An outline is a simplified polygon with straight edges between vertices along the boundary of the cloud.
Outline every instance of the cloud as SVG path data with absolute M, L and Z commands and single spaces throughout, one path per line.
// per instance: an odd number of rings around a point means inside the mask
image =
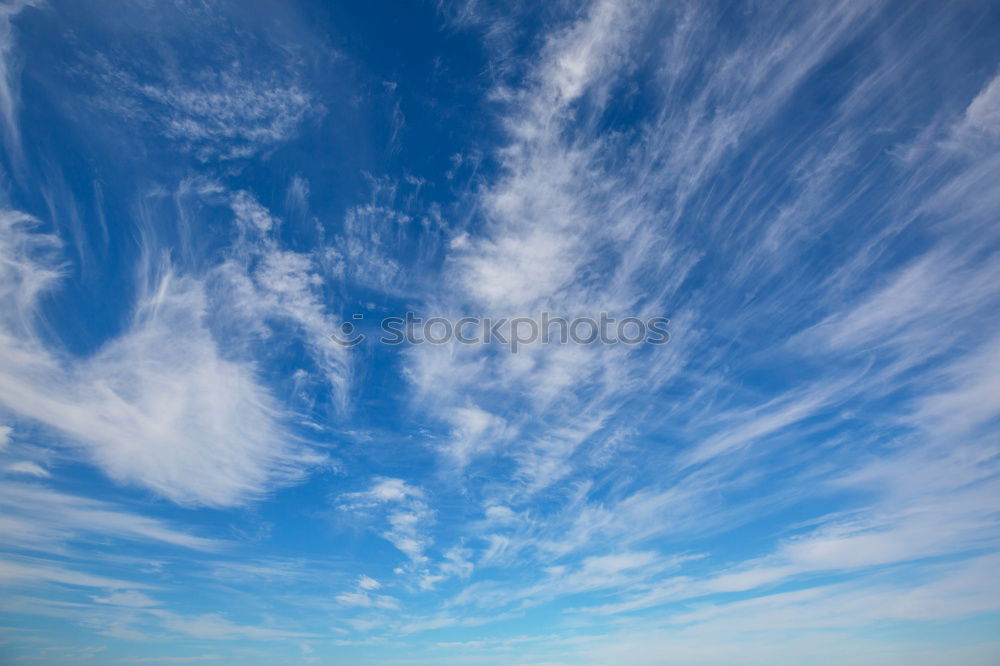
M 455 235 L 446 252 L 442 281 L 445 289 L 436 289 L 426 304 L 447 312 L 499 318 L 548 311 L 558 316 L 589 315 L 632 307 L 643 298 L 631 280 L 637 273 L 657 270 L 647 259 L 658 251 L 669 252 L 669 245 L 639 241 L 634 235 L 646 215 L 627 182 L 601 165 L 602 139 L 586 133 L 571 142 L 565 133 L 607 104 L 606 93 L 629 64 L 632 33 L 637 29 L 629 3 L 597 2 L 548 37 L 520 87 L 496 86 L 507 143 L 496 155 L 501 170 L 467 202 L 481 224 Z M 415 399 L 449 428 L 448 443 L 440 448 L 453 465 L 495 464 L 496 454 L 517 460 L 519 480 L 535 493 L 572 474 L 570 459 L 609 423 L 607 404 L 629 393 L 631 383 L 660 365 L 607 347 L 533 346 L 516 355 L 498 354 L 488 346 L 465 348 L 449 347 L 408 350 L 406 373 L 414 386 Z M 591 415 L 583 425 L 575 422 L 579 414 Z M 525 432 L 554 433 L 527 437 Z
M 21 159 L 21 141 L 18 118 L 20 102 L 18 81 L 20 64 L 14 50 L 15 39 L 12 21 L 25 8 L 38 5 L 32 0 L 16 0 L 0 7 L 0 117 L 3 123 L 4 133 L 4 144 L 11 158 L 16 162 Z
M 11 333 L 26 336 L 31 334 L 37 301 L 40 295 L 53 287 L 63 274 L 63 269 L 56 256 L 61 244 L 57 236 L 35 232 L 39 222 L 27 214 L 7 208 L 0 210 L 0 255 L 4 260 L 0 265 L 0 297 L 6 308 L 0 316 L 0 320 Z
M 90 574 L 63 567 L 58 564 L 34 558 L 10 559 L 0 559 L 0 579 L 10 586 L 33 585 L 40 583 L 52 583 L 69 586 L 91 588 L 130 588 L 147 589 L 152 586 Z
M 358 580 L 358 586 L 362 589 L 368 591 L 379 589 L 381 587 L 380 583 L 376 580 L 366 575 L 361 575 Z
M 772 554 L 717 571 L 714 575 L 682 576 L 664 579 L 626 600 L 586 610 L 598 614 L 628 612 L 721 593 L 760 591 L 791 581 L 810 581 L 823 574 L 910 563 L 919 570 L 921 559 L 946 556 L 968 557 L 984 548 L 991 549 L 997 546 L 998 518 L 989 508 L 988 497 L 1000 490 L 1000 458 L 994 447 L 983 449 L 971 444 L 942 447 L 933 440 L 915 448 L 859 464 L 826 482 L 826 492 L 854 491 L 854 495 L 867 498 L 855 510 L 819 518 L 816 525 L 782 541 Z M 821 578 L 813 585 L 823 587 L 827 582 Z
M 306 131 L 339 86 L 314 86 L 302 69 L 315 52 L 306 30 L 269 51 L 247 30 L 244 48 L 219 40 L 226 62 L 190 67 L 108 60 L 98 74 L 109 110 L 197 159 L 180 163 L 201 172 L 173 188 L 157 185 L 134 206 L 141 257 L 128 317 L 110 323 L 103 345 L 82 355 L 60 344 L 51 320 L 79 285 L 56 237 L 16 210 L 0 215 L 0 401 L 5 409 L 0 434 L 5 475 L 0 480 L 0 529 L 14 554 L 0 573 L 20 588 L 44 590 L 47 600 L 4 599 L 4 612 L 79 621 L 86 630 L 123 640 L 234 641 L 235 659 L 250 659 L 244 641 L 307 641 L 320 661 L 331 622 L 374 635 L 332 647 L 363 646 L 370 661 L 587 664 L 734 663 L 993 663 L 995 641 L 948 649 L 956 622 L 996 612 L 997 522 L 997 317 L 996 74 L 966 16 L 927 7 L 904 18 L 884 3 L 710 5 L 600 0 L 577 7 L 495 7 L 475 2 L 439 3 L 450 30 L 475 30 L 487 44 L 488 62 L 470 61 L 486 91 L 472 137 L 452 122 L 441 155 L 459 155 L 445 173 L 369 179 L 369 200 L 325 192 L 327 165 L 267 158 Z M 670 316 L 672 341 L 664 348 L 527 344 L 516 356 L 487 345 L 344 350 L 328 337 L 351 307 L 498 318 L 529 314 Z M 330 495 L 339 514 L 391 545 L 352 558 L 352 538 L 296 561 L 267 556 L 271 522 L 277 539 L 317 516 L 300 510 L 317 489 Z M 214 513 L 264 498 L 326 463 L 321 444 L 346 460 L 332 490 L 305 487 L 259 514 Z M 118 482 L 183 505 L 136 508 L 105 488 L 60 490 L 84 459 Z M 414 128 L 424 118 L 411 80 L 392 87 Z M 210 538 L 183 520 L 228 525 L 236 541 Z M 225 6 L 182 3 L 180 13 L 224 19 Z M 433 63 L 435 77 L 462 78 L 444 53 Z M 384 392 L 399 368 L 409 393 Z M 145 576 L 133 583 L 107 570 L 120 565 Z M 448 641 L 435 643 L 416 634 L 448 629 Z M 961 23 L 967 50 L 948 50 Z M 168 39 L 150 50 L 172 63 Z M 531 635 L 510 636 L 511 619 Z
M 931 390 L 914 401 L 908 421 L 932 432 L 938 437 L 949 437 L 974 432 L 983 425 L 995 421 L 1000 413 L 1000 405 L 994 398 L 1000 391 L 1000 339 L 994 338 L 943 368 L 937 374 L 940 384 L 940 390 Z
M 950 570 L 942 568 L 933 569 L 928 576 L 910 586 L 879 579 L 861 583 L 831 584 L 807 590 L 784 591 L 752 598 L 736 598 L 706 603 L 636 621 L 644 627 L 596 635 L 579 647 L 584 663 L 599 663 L 611 653 L 628 655 L 629 663 L 656 664 L 656 655 L 668 649 L 696 663 L 715 664 L 731 663 L 734 659 L 744 663 L 768 663 L 789 658 L 790 654 L 821 655 L 851 664 L 907 663 L 939 663 L 943 656 L 934 646 L 870 635 L 872 624 L 888 618 L 944 621 L 967 616 L 995 606 L 990 589 L 977 584 L 978 577 L 993 561 L 992 555 L 969 560 Z M 971 663 L 989 663 L 985 656 L 996 649 L 994 643 L 970 654 Z M 710 637 L 721 634 L 728 636 L 725 646 L 716 645 Z M 593 648 L 601 654 L 586 654 Z
M 217 661 L 225 659 L 225 655 L 215 654 L 203 654 L 205 655 L 182 656 L 144 657 L 129 657 L 124 660 L 128 663 L 187 663 L 207 661 Z
M 699 443 L 684 455 L 686 464 L 698 464 L 717 456 L 736 451 L 811 416 L 839 396 L 847 387 L 842 384 L 838 386 L 827 386 L 811 387 L 798 395 L 788 396 L 768 404 L 753 408 L 750 413 L 745 415 L 742 423 L 718 433 Z M 720 415 L 719 421 L 725 421 L 729 415 Z
M 356 591 L 354 592 L 346 592 L 336 596 L 336 600 L 341 604 L 345 606 L 365 608 L 374 608 L 393 611 L 400 609 L 400 605 L 398 600 L 388 595 L 370 594 L 363 591 Z
M 19 461 L 5 466 L 5 471 L 9 473 L 27 475 L 42 478 L 46 478 L 51 476 L 48 471 L 36 463 L 31 461 Z
M 953 131 L 953 138 L 963 143 L 970 149 L 976 149 L 983 141 L 994 142 L 1000 139 L 1000 73 L 990 81 L 986 85 L 970 103 L 966 109 L 964 115 Z
M 447 420 L 452 424 L 451 440 L 448 444 L 448 452 L 455 460 L 458 465 L 465 465 L 475 454 L 490 450 L 495 441 L 505 436 L 507 425 L 505 420 L 474 406 L 454 408 Z
M 285 204 L 288 209 L 303 217 L 309 210 L 309 203 L 310 187 L 308 179 L 301 175 L 297 174 L 291 178 L 287 190 Z
M 271 321 L 288 322 L 295 326 L 305 341 L 318 370 L 332 390 L 336 401 L 341 407 L 346 404 L 350 375 L 350 359 L 345 348 L 334 341 L 330 334 L 336 330 L 337 320 L 328 314 L 323 298 L 323 272 L 314 255 L 283 250 L 271 244 L 265 244 L 248 250 L 255 256 L 252 265 L 238 260 L 228 261 L 220 267 L 216 275 L 220 277 L 225 299 L 234 319 L 248 318 L 252 327 L 258 327 L 270 334 L 261 324 Z
M 341 499 L 340 508 L 344 510 L 361 510 L 386 506 L 384 518 L 389 526 L 380 534 L 409 558 L 414 566 L 422 566 L 428 561 L 424 551 L 433 542 L 425 530 L 434 519 L 434 513 L 427 504 L 422 490 L 408 484 L 402 479 L 381 477 L 375 479 L 370 489 L 366 491 L 344 494 Z
M 400 603 L 398 599 L 388 595 L 373 593 L 382 586 L 378 581 L 365 575 L 361 575 L 356 582 L 355 590 L 341 593 L 335 597 L 337 602 L 344 606 L 364 608 L 372 608 L 391 611 L 400 610 Z
M 207 552 L 222 550 L 226 545 L 223 540 L 201 536 L 161 520 L 144 516 L 113 503 L 58 491 L 38 485 L 12 481 L 0 482 L 0 505 L 4 510 L 3 522 L 9 546 L 38 549 L 48 552 L 58 552 L 69 542 L 80 540 L 106 539 L 110 538 L 172 546 Z
M 237 223 L 244 227 L 255 229 L 259 232 L 268 232 L 279 222 L 274 219 L 266 208 L 260 204 L 252 194 L 243 189 L 233 194 L 230 205 L 236 218 Z
M 134 608 L 146 608 L 158 605 L 156 601 L 138 591 L 132 590 L 125 590 L 113 592 L 105 597 L 94 596 L 92 598 L 95 603 Z
M 179 276 L 167 268 L 139 298 L 134 317 L 123 334 L 105 344 L 97 353 L 86 359 L 62 358 L 30 338 L 31 321 L 37 310 L 37 297 L 44 289 L 53 288 L 60 271 L 53 265 L 32 257 L 29 250 L 55 242 L 27 229 L 28 219 L 7 212 L 3 231 L 4 271 L 0 290 L 8 315 L 7 330 L 0 332 L 5 359 L 0 368 L 0 401 L 15 414 L 43 423 L 62 435 L 113 478 L 121 482 L 142 486 L 176 502 L 220 506 L 237 504 L 259 496 L 272 487 L 300 479 L 307 468 L 323 459 L 296 444 L 283 425 L 284 414 L 269 392 L 259 384 L 250 365 L 225 358 L 206 325 L 207 303 L 204 284 L 195 278 Z
M 315 634 L 282 629 L 273 627 L 243 624 L 236 623 L 217 613 L 211 613 L 199 615 L 184 615 L 165 610 L 149 609 L 147 612 L 158 620 L 164 629 L 170 632 L 205 640 L 284 640 L 298 638 L 314 638 Z
M 321 111 L 308 92 L 287 73 L 251 73 L 235 67 L 187 72 L 182 80 L 167 72 L 145 72 L 140 76 L 118 68 L 104 59 L 105 72 L 102 82 L 111 88 L 107 103 L 110 111 L 118 113 L 127 110 L 126 115 L 157 128 L 160 133 L 202 161 L 243 159 L 273 148 L 295 137 L 301 124 L 310 114 Z

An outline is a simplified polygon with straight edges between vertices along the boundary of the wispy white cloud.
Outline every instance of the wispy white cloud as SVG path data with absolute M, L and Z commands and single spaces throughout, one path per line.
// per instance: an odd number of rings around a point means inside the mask
M 16 165 L 22 158 L 22 149 L 18 115 L 20 111 L 19 88 L 20 53 L 14 50 L 15 40 L 15 33 L 12 22 L 24 8 L 38 6 L 34 0 L 15 0 L 0 7 L 0 117 L 3 121 L 4 137 L 4 145 L 9 155 Z
M 982 143 L 993 144 L 1000 140 L 1000 73 L 989 82 L 969 104 L 962 118 L 953 130 L 953 138 L 965 144 L 968 148 L 975 149 L 976 145 L 982 146 Z
M 665 650 L 698 664 L 769 663 L 799 655 L 819 655 L 853 664 L 913 663 L 935 664 L 954 658 L 964 663 L 989 664 L 997 645 L 990 642 L 951 654 L 936 647 L 875 635 L 859 636 L 877 622 L 891 619 L 948 621 L 996 607 L 990 586 L 982 587 L 980 576 L 993 562 L 989 556 L 967 562 L 954 570 L 936 569 L 918 583 L 904 587 L 887 580 L 868 581 L 864 584 L 833 584 L 817 588 L 764 595 L 760 597 L 702 604 L 693 608 L 635 622 L 641 626 L 569 640 L 564 649 L 578 650 L 581 663 L 603 663 L 611 654 L 637 664 L 655 664 Z M 727 640 L 722 646 L 710 637 L 726 634 Z
M 145 608 L 159 605 L 155 600 L 140 592 L 133 590 L 125 590 L 123 591 L 115 591 L 105 597 L 100 597 L 96 596 L 92 597 L 96 603 L 137 608 Z
M 207 304 L 204 285 L 196 279 L 178 276 L 166 269 L 139 299 L 135 314 L 126 331 L 88 359 L 62 358 L 30 337 L 40 292 L 55 287 L 59 267 L 28 254 L 26 248 L 53 241 L 26 228 L 23 216 L 4 228 L 3 293 L 6 311 L 16 318 L 2 334 L 5 360 L 0 371 L 0 402 L 20 416 L 38 421 L 63 434 L 115 480 L 140 485 L 180 503 L 231 505 L 261 494 L 274 484 L 300 479 L 304 469 L 322 458 L 296 445 L 282 425 L 282 411 L 266 389 L 259 385 L 250 366 L 224 358 L 206 324 Z
M 59 552 L 67 542 L 80 540 L 85 541 L 112 538 L 169 545 L 201 551 L 218 551 L 225 547 L 225 541 L 194 534 L 163 521 L 145 516 L 112 503 L 57 491 L 43 486 L 10 480 L 0 483 L 0 504 L 4 509 L 4 522 L 8 546 L 37 549 L 47 552 Z
M 211 278 L 220 278 L 212 284 L 218 287 L 221 306 L 238 325 L 246 321 L 246 327 L 266 338 L 272 336 L 268 322 L 287 322 L 296 327 L 308 346 L 316 368 L 333 393 L 337 404 L 342 406 L 346 404 L 350 378 L 350 359 L 345 348 L 335 342 L 331 335 L 336 330 L 337 320 L 327 312 L 322 290 L 325 270 L 314 254 L 288 251 L 269 241 L 248 243 L 232 258 L 213 270 Z
M 353 590 L 342 592 L 336 596 L 336 602 L 348 607 L 371 608 L 389 611 L 395 611 L 400 609 L 400 600 L 388 595 L 374 592 L 382 587 L 378 581 L 366 575 L 361 575 L 358 579 Z
M 207 70 L 192 73 L 183 80 L 168 73 L 158 80 L 140 79 L 129 72 L 117 69 L 105 60 L 104 83 L 109 87 L 108 110 L 156 126 L 163 135 L 203 161 L 248 158 L 262 151 L 267 151 L 295 137 L 307 115 L 322 111 L 302 86 L 289 79 L 288 73 L 255 74 L 243 71 L 238 66 L 217 71 Z
M 427 504 L 422 490 L 396 478 L 376 478 L 369 490 L 343 495 L 340 502 L 340 509 L 351 511 L 363 511 L 369 509 L 382 509 L 387 526 L 381 535 L 409 558 L 414 567 L 423 567 L 427 561 L 425 550 L 433 542 L 426 530 L 434 520 L 434 513 Z
M 49 583 L 88 588 L 108 588 L 115 589 L 128 588 L 149 589 L 150 585 L 96 575 L 70 569 L 44 560 L 20 558 L 8 558 L 0 560 L 0 579 L 4 580 L 8 586 L 12 586 L 28 584 Z
M 168 611 L 149 608 L 148 613 L 157 619 L 163 628 L 170 632 L 199 639 L 216 640 L 236 640 L 240 639 L 261 640 L 281 640 L 317 637 L 313 634 L 268 626 L 241 624 L 234 622 L 219 614 L 183 615 Z
M 998 420 L 996 167 L 998 80 L 992 63 L 951 77 L 950 66 L 981 57 L 927 59 L 959 18 L 872 2 L 719 6 L 599 0 L 577 7 L 503 8 L 480 2 L 438 3 L 450 30 L 474 30 L 487 41 L 489 101 L 503 145 L 489 149 L 494 134 L 459 154 L 443 177 L 457 202 L 424 204 L 442 191 L 431 175 L 368 178 L 373 195 L 360 203 L 327 195 L 326 171 L 268 162 L 272 196 L 250 164 L 306 130 L 330 98 L 299 75 L 301 47 L 283 49 L 274 68 L 235 58 L 224 66 L 186 69 L 105 61 L 98 76 L 110 110 L 197 157 L 203 175 L 154 190 L 134 206 L 141 250 L 134 311 L 94 352 L 70 354 L 43 327 L 48 301 L 75 267 L 64 264 L 57 235 L 39 234 L 31 217 L 12 211 L 0 217 L 0 400 L 17 436 L 0 426 L 2 526 L 14 552 L 4 575 L 20 587 L 61 597 L 5 601 L 5 611 L 68 619 L 112 638 L 303 642 L 316 651 L 332 625 L 372 635 L 333 647 L 397 650 L 397 657 L 421 663 L 662 663 L 665 653 L 684 663 L 991 663 L 996 643 L 934 651 L 876 634 L 883 623 L 950 622 L 999 610 L 989 574 L 996 567 L 998 451 L 990 438 Z M 342 451 L 354 467 L 330 490 L 339 520 L 392 544 L 381 562 L 241 557 L 236 545 L 119 503 L 55 490 L 73 464 L 89 460 L 114 479 L 190 507 L 233 508 L 301 479 L 325 459 L 289 425 L 296 420 L 325 435 L 348 419 L 353 391 L 375 394 L 351 375 L 390 377 L 400 361 L 408 394 L 376 397 L 394 432 Z M 656 348 L 527 344 L 516 356 L 483 344 L 344 350 L 328 337 L 355 301 L 372 311 L 395 306 L 451 315 L 669 315 L 673 341 Z M 158 575 L 114 575 L 87 554 L 118 542 L 133 547 L 214 552 Z M 514 619 L 558 632 L 491 640 L 492 624 Z M 177 579 L 195 580 L 206 597 L 198 609 L 174 607 Z M 385 126 L 398 140 L 408 83 L 400 79 Z M 475 628 L 482 640 L 427 642 L 418 633 Z M 261 545 L 272 528 L 251 517 L 232 533 Z M 301 516 L 291 510 L 274 534 L 290 534 Z M 942 103 L 932 82 L 955 79 Z M 535 35 L 522 10 L 545 23 Z
M 42 478 L 46 478 L 51 476 L 48 471 L 37 463 L 30 461 L 17 461 L 6 466 L 5 471 L 9 473 L 20 474 Z

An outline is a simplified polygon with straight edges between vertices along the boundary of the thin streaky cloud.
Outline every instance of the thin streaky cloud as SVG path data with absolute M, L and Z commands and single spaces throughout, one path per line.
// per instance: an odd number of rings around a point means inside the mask
M 993 665 L 997 660 L 1000 463 L 1000 226 L 1000 12 L 996 6 L 875 1 L 727 3 L 592 0 L 579 4 L 449 0 L 395 7 L 303 2 L 121 2 L 112 7 L 51 0 L 0 5 L 0 556 L 0 661 L 14 663 L 705 664 Z M 499 341 L 381 344 L 384 323 L 408 316 L 440 322 L 607 318 L 667 321 L 666 344 L 588 344 L 575 340 Z

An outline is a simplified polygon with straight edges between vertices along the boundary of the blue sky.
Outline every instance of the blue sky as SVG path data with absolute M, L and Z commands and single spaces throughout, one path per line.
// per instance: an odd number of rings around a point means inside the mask
M 1000 662 L 1000 12 L 997 2 L 450 2 L 366 3 L 4 0 L 0 9 L 0 663 L 83 663 L 581 665 L 882 664 L 992 666 Z M 498 344 L 378 344 L 378 320 L 411 312 L 425 317 L 667 316 L 669 344 L 527 344 L 515 354 Z M 369 338 L 350 348 L 330 336 L 351 321 Z

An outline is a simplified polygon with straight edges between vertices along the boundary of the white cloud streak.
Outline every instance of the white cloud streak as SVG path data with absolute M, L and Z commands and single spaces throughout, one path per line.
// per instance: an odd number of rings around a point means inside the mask
M 82 450 L 111 477 L 124 483 L 139 485 L 177 502 L 221 506 L 236 504 L 258 496 L 274 485 L 299 480 L 307 467 L 323 459 L 298 445 L 282 425 L 283 412 L 266 389 L 259 385 L 250 366 L 224 357 L 206 325 L 206 293 L 198 279 L 178 276 L 167 269 L 139 299 L 136 311 L 125 332 L 87 359 L 62 358 L 34 339 L 31 326 L 42 290 L 54 287 L 59 268 L 36 255 L 38 245 L 53 246 L 54 240 L 27 229 L 28 219 L 7 212 L 3 231 L 4 269 L 2 293 L 8 317 L 13 316 L 1 334 L 5 360 L 0 368 L 0 402 L 19 416 L 46 424 Z

